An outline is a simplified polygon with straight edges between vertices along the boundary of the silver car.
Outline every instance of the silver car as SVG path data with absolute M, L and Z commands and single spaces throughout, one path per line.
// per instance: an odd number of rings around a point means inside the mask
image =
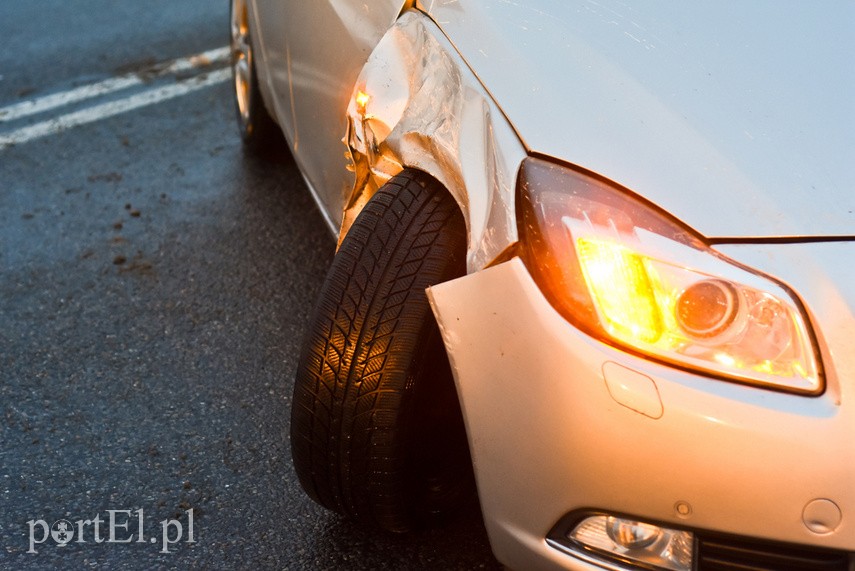
M 476 489 L 493 551 L 500 562 L 514 569 L 855 569 L 855 25 L 855 3 L 794 1 L 630 2 L 615 0 L 371 0 L 231 0 L 231 41 L 238 123 L 248 149 L 262 149 L 282 133 L 339 246 L 314 312 L 295 379 L 290 437 L 295 468 L 305 491 L 320 504 L 365 524 L 400 533 L 442 517 Z

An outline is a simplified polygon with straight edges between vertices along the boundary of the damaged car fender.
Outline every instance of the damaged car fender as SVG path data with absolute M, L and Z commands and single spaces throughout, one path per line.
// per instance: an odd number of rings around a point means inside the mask
M 404 14 L 388 31 L 375 48 L 359 76 L 347 109 L 347 133 L 344 139 L 355 175 L 354 187 L 345 205 L 339 239 L 343 239 L 358 214 L 377 189 L 405 167 L 426 172 L 441 182 L 454 198 L 464 214 L 468 231 L 467 267 L 470 272 L 484 268 L 517 239 L 514 199 L 516 172 L 526 153 L 524 145 L 493 100 L 435 24 L 421 12 L 411 11 Z

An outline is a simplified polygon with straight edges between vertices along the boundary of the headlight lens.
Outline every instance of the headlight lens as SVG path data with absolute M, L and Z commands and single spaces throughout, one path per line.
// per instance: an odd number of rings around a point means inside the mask
M 798 301 L 785 287 L 760 273 L 744 268 L 709 248 L 699 237 L 645 203 L 597 178 L 533 157 L 524 163 L 520 173 L 518 209 L 527 265 L 551 303 L 577 327 L 608 342 L 667 363 L 739 381 L 815 395 L 823 388 L 812 335 Z

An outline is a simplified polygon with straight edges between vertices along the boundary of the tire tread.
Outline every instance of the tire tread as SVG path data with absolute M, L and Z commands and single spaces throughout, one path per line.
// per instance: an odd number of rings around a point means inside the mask
M 464 272 L 465 225 L 456 203 L 437 181 L 418 171 L 406 171 L 391 180 L 371 198 L 341 245 L 322 289 L 298 369 L 292 412 L 292 454 L 300 481 L 308 493 L 321 504 L 355 519 L 369 522 L 392 531 L 406 531 L 412 524 L 410 484 L 408 480 L 407 417 L 412 411 L 411 360 L 421 351 L 419 345 L 436 327 L 424 291 L 427 286 L 455 277 Z

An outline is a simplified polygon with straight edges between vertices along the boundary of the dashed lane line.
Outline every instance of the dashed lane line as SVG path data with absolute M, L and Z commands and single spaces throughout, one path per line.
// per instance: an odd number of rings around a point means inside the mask
M 231 78 L 231 70 L 227 68 L 214 70 L 164 86 L 152 87 L 144 91 L 138 91 L 124 98 L 102 103 L 55 117 L 5 133 L 0 133 L 0 149 L 24 143 L 144 107 L 172 99 L 227 81 Z M 2 120 L 7 121 L 53 110 L 71 104 L 143 84 L 145 80 L 137 74 L 129 74 L 24 102 L 0 109 Z M 189 57 L 174 60 L 152 68 L 157 76 L 196 69 L 223 61 L 228 58 L 229 48 L 220 48 Z
M 91 123 L 130 111 L 178 97 L 227 81 L 231 78 L 231 70 L 227 68 L 210 72 L 176 83 L 139 92 L 125 98 L 100 104 L 50 119 L 0 135 L 0 149 L 29 142 L 36 139 L 54 134 L 79 126 Z
M 151 66 L 142 72 L 126 74 L 61 92 L 40 97 L 0 108 L 0 123 L 13 121 L 28 116 L 48 111 L 56 108 L 143 84 L 149 76 L 159 76 L 178 73 L 209 65 L 226 61 L 229 56 L 229 47 L 222 47 L 194 55 L 165 62 Z

